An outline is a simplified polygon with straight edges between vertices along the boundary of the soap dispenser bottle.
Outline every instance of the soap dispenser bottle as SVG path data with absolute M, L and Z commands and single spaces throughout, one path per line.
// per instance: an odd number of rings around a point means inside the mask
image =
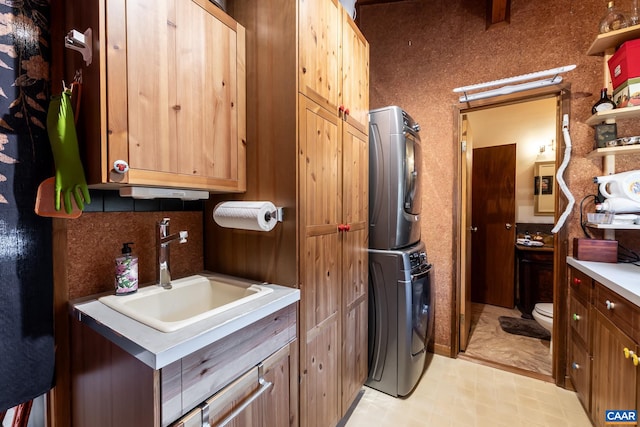
M 115 275 L 115 295 L 124 295 L 136 292 L 138 288 L 138 257 L 132 254 L 132 251 L 129 245 L 133 245 L 133 242 L 123 243 L 122 251 L 121 249 L 122 256 L 116 258 L 115 263 L 116 274 Z

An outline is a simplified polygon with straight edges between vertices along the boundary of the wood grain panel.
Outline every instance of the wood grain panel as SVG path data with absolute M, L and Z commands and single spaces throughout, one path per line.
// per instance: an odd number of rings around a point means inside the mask
M 298 272 L 297 229 L 297 180 L 295 176 L 298 162 L 296 121 L 297 107 L 296 52 L 290 41 L 296 39 L 296 3 L 289 0 L 274 0 L 269 2 L 259 1 L 228 1 L 227 6 L 236 20 L 246 28 L 246 55 L 247 90 L 251 95 L 247 100 L 247 107 L 246 156 L 248 174 L 246 184 L 246 193 L 233 195 L 233 200 L 271 200 L 275 205 L 284 207 L 284 221 L 269 233 L 221 228 L 212 221 L 205 221 L 205 231 L 207 235 L 205 255 L 207 269 L 258 280 L 263 280 L 297 288 L 299 281 Z M 207 218 L 211 218 L 212 209 L 218 202 L 232 198 L 214 195 L 207 204 Z
M 516 144 L 473 149 L 472 189 L 473 226 L 478 228 L 472 235 L 472 301 L 512 308 L 515 303 L 514 283 L 515 197 Z
M 640 340 L 640 331 L 637 330 L 638 320 L 640 317 L 640 308 L 623 297 L 614 292 L 600 283 L 595 282 L 595 291 L 593 303 L 595 309 L 596 309 L 617 326 L 623 332 L 636 340 Z M 612 303 L 609 309 L 607 303 Z
M 594 310 L 595 318 L 593 336 L 593 369 L 592 392 L 592 417 L 596 426 L 605 426 L 604 410 L 619 410 L 636 409 L 636 394 L 637 368 L 630 359 L 624 358 L 624 348 L 637 352 L 637 348 L 635 344 L 629 337 L 616 327 L 598 310 Z
M 177 114 L 178 131 L 175 138 L 181 144 L 192 144 L 194 149 L 178 151 L 178 172 L 185 174 L 198 175 L 229 179 L 237 179 L 238 172 L 237 111 L 236 58 L 238 52 L 237 47 L 236 32 L 194 3 L 187 2 L 178 9 L 177 57 L 177 104 L 180 108 Z M 194 70 L 202 70 L 201 74 L 194 75 Z
M 72 333 L 72 400 L 72 426 L 82 426 L 109 427 L 126 425 L 149 426 L 160 426 L 160 409 L 155 403 L 158 396 L 153 392 L 159 390 L 159 379 L 153 370 L 75 319 L 71 321 Z
M 126 76 L 127 92 L 115 92 L 109 87 L 109 103 L 116 109 L 125 109 L 127 113 L 126 129 L 128 129 L 128 160 L 131 168 L 167 172 L 177 172 L 178 148 L 175 142 L 177 128 L 176 121 L 176 111 L 171 108 L 177 105 L 175 86 L 177 81 L 175 65 L 176 58 L 176 3 L 172 0 L 162 0 L 151 3 L 141 0 L 126 1 L 126 69 L 108 69 L 109 74 L 120 77 Z M 126 102 L 120 97 L 128 93 Z M 145 69 L 153 72 L 143 73 Z M 110 138 L 110 152 L 112 142 Z
M 337 107 L 339 96 L 339 53 L 340 22 L 339 9 L 337 0 L 318 1 L 314 0 L 300 0 L 298 4 L 299 16 L 299 31 L 298 38 L 299 60 L 299 91 L 324 107 L 337 114 Z
M 182 359 L 182 399 L 183 411 L 186 411 L 215 393 L 239 375 L 266 358 L 277 350 L 295 339 L 296 335 L 296 313 L 295 304 L 284 309 L 255 323 L 251 327 L 229 336 L 218 342 L 212 344 Z
M 572 295 L 569 302 L 569 323 L 571 328 L 574 332 L 582 341 L 586 349 L 589 350 L 591 344 L 589 324 L 590 316 L 588 305 L 583 302 L 579 297 Z
M 342 154 L 342 192 L 343 222 L 350 226 L 350 230 L 343 234 L 342 253 L 343 310 L 347 310 L 355 301 L 368 293 L 368 212 L 369 174 L 368 139 L 366 135 L 361 133 L 349 125 L 343 125 Z
M 341 379 L 342 383 L 342 407 L 341 412 L 345 413 L 353 402 L 365 381 L 366 381 L 368 370 L 368 300 L 365 298 L 347 310 L 343 324 L 342 355 L 343 359 Z
M 301 395 L 305 402 L 301 406 L 301 424 L 308 427 L 319 426 L 335 426 L 339 419 L 340 396 L 338 368 L 339 364 L 338 327 L 337 316 L 331 321 L 325 323 L 316 329 L 313 334 L 307 335 L 306 349 L 301 366 Z
M 570 340 L 570 345 L 568 358 L 569 362 L 569 368 L 568 372 L 579 399 L 586 410 L 589 411 L 591 403 L 591 359 L 589 354 L 585 347 L 577 340 Z M 571 335 L 575 338 L 575 332 Z
M 369 92 L 369 47 L 368 43 L 354 22 L 342 8 L 341 13 L 342 21 L 341 88 L 342 103 L 349 111 L 347 122 L 357 128 L 363 133 L 368 134 Z

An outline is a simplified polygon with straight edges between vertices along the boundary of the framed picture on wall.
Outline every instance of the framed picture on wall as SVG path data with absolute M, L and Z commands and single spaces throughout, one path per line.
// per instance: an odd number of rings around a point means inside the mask
M 551 175 L 547 176 L 534 176 L 534 195 L 548 195 L 553 194 L 553 181 L 554 177 Z
M 534 210 L 534 215 L 553 215 L 555 211 L 554 189 L 555 161 L 545 161 L 543 162 L 536 162 L 534 166 L 534 190 L 533 194 Z

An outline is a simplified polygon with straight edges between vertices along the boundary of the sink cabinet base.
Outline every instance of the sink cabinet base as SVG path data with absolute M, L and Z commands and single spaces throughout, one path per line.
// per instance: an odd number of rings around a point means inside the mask
M 158 370 L 154 370 L 89 327 L 76 319 L 72 319 L 72 392 L 71 411 L 74 426 L 111 427 L 128 425 L 162 427 L 167 426 L 225 388 L 237 378 L 265 361 L 271 355 L 293 342 L 296 336 L 296 303 L 285 308 Z M 277 403 L 289 408 L 289 401 Z M 292 395 L 297 394 L 297 390 L 292 390 Z

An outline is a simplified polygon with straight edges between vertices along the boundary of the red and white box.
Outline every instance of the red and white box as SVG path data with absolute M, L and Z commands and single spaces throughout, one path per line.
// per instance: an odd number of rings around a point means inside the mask
M 630 40 L 622 44 L 612 57 L 608 61 L 608 66 L 614 91 L 620 86 L 628 80 L 631 79 L 640 77 L 640 39 L 633 40 Z
M 627 80 L 616 89 L 614 90 L 612 98 L 617 108 L 640 106 L 640 77 L 636 78 L 631 78 Z

